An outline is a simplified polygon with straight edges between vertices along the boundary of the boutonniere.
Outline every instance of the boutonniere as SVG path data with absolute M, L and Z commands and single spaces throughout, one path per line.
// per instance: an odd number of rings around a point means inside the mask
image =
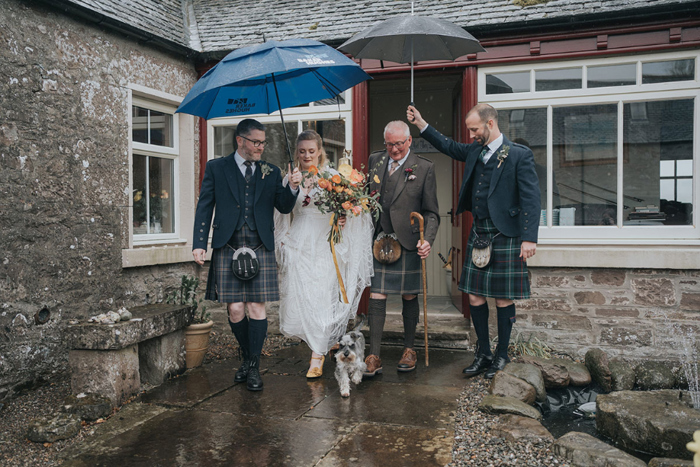
M 497 156 L 499 163 L 497 167 L 499 169 L 501 165 L 505 160 L 508 156 L 510 147 L 506 145 L 504 145 L 499 152 Z
M 262 179 L 264 179 L 266 175 L 270 174 L 272 171 L 271 167 L 266 163 L 262 162 L 261 164 L 260 162 L 260 167 L 262 175 Z
M 416 179 L 415 170 L 417 168 L 417 164 L 414 164 L 414 165 L 404 170 L 405 176 L 405 181 L 411 181 Z

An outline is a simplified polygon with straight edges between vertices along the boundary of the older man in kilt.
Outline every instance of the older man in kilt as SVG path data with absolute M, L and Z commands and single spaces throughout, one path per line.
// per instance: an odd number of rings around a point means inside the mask
M 236 131 L 237 152 L 226 157 L 209 161 L 206 165 L 195 216 L 193 244 L 193 257 L 198 264 L 204 264 L 211 221 L 214 214 L 212 245 L 213 250 L 207 285 L 206 299 L 227 303 L 229 324 L 240 346 L 243 362 L 233 378 L 235 382 L 247 382 L 247 390 L 262 391 L 263 384 L 259 371 L 259 360 L 267 332 L 265 302 L 279 300 L 277 269 L 274 250 L 274 231 L 273 213 L 275 208 L 284 213 L 291 212 L 295 204 L 302 173 L 297 170 L 291 174 L 288 186 L 283 186 L 280 168 L 261 160 L 265 145 L 265 127 L 255 120 L 245 119 L 238 124 Z M 253 250 L 258 263 L 257 273 L 234 275 L 234 253 L 245 252 L 244 247 Z M 244 313 L 247 306 L 249 317 Z
M 511 331 L 516 315 L 513 300 L 530 298 L 530 288 L 526 260 L 535 255 L 540 213 L 540 194 L 533 153 L 529 148 L 511 142 L 501 134 L 498 125 L 498 112 L 489 104 L 478 104 L 467 113 L 466 124 L 474 143 L 468 144 L 457 143 L 441 134 L 425 122 L 415 107 L 408 106 L 407 119 L 419 128 L 424 139 L 443 153 L 456 160 L 466 162 L 456 214 L 469 210 L 474 218 L 473 229 L 469 236 L 468 249 L 458 289 L 469 295 L 471 317 L 478 342 L 476 355 L 472 364 L 463 370 L 464 375 L 473 376 L 485 372 L 484 378 L 490 379 L 508 363 L 508 348 Z M 489 312 L 486 297 L 495 298 L 497 310 L 498 343 L 497 354 L 494 359 L 490 348 L 488 322 Z M 488 264 L 475 265 L 471 258 L 476 239 L 490 239 L 493 249 Z
M 401 254 L 398 260 L 390 264 L 380 263 L 375 256 L 368 316 L 370 331 L 370 350 L 365 362 L 368 366 L 364 376 L 372 376 L 383 371 L 380 355 L 380 348 L 386 313 L 387 294 L 401 294 L 403 303 L 404 347 L 402 357 L 398 363 L 398 371 L 407 372 L 415 369 L 417 358 L 413 348 L 416 329 L 420 313 L 417 294 L 421 293 L 421 259 L 428 256 L 438 230 L 439 220 L 435 173 L 433 162 L 409 151 L 412 141 L 408 125 L 401 121 L 392 121 L 384 129 L 385 150 L 370 154 L 368 165 L 371 177 L 370 188 L 379 192 L 382 211 L 375 227 L 375 238 L 380 235 L 393 235 L 400 246 Z M 419 212 L 424 218 L 424 241 L 421 245 L 418 224 L 411 226 L 410 212 Z

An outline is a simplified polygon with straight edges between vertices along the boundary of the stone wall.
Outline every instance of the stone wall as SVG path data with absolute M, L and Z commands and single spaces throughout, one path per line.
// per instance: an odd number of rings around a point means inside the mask
M 128 244 L 129 170 L 128 84 L 136 84 L 183 97 L 197 79 L 193 63 L 182 57 L 141 44 L 70 17 L 60 11 L 17 0 L 0 0 L 0 121 L 0 312 L 0 399 L 22 385 L 66 371 L 66 351 L 61 344 L 61 331 L 69 319 L 86 317 L 109 309 L 161 300 L 167 288 L 179 282 L 181 273 L 197 273 L 194 263 L 122 270 L 122 247 Z M 48 322 L 39 326 L 33 316 L 45 307 L 51 314 Z
M 524 337 L 534 335 L 556 349 L 568 352 L 573 356 L 583 356 L 588 349 L 595 347 L 605 350 L 609 355 L 629 358 L 678 359 L 682 352 L 676 345 L 679 340 L 678 333 L 671 328 L 671 323 L 684 332 L 689 332 L 697 336 L 700 347 L 700 270 L 650 270 L 628 269 L 531 268 L 532 298 L 518 304 L 518 319 L 515 329 L 523 333 Z

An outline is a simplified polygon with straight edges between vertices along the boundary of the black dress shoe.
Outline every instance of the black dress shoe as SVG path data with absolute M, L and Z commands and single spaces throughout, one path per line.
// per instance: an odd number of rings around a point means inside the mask
M 469 377 L 475 376 L 487 370 L 491 365 L 493 360 L 493 356 L 487 356 L 480 354 L 478 354 L 471 365 L 463 369 L 463 374 Z
M 259 371 L 259 355 L 251 356 L 247 378 L 247 389 L 250 391 L 261 391 L 263 388 L 263 383 Z
M 240 367 L 236 372 L 234 377 L 234 381 L 238 383 L 246 381 L 248 377 L 250 364 L 249 360 L 243 360 Z
M 485 379 L 492 379 L 497 372 L 503 370 L 510 361 L 506 358 L 499 356 L 493 360 L 491 365 L 486 372 L 484 376 Z

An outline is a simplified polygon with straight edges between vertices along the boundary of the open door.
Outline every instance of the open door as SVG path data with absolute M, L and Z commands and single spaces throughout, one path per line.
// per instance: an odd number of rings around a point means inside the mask
M 452 272 L 451 298 L 455 307 L 459 309 L 466 318 L 470 318 L 468 295 L 459 291 L 458 286 L 464 264 L 469 233 L 472 227 L 472 217 L 470 213 L 456 214 L 459 198 L 459 194 L 463 179 L 464 163 L 453 160 L 453 191 L 451 215 L 452 223 L 452 248 L 451 252 Z M 465 123 L 466 114 L 477 102 L 476 67 L 467 67 L 463 73 L 461 86 L 455 94 L 453 104 L 453 125 L 455 142 L 470 143 L 469 136 Z

